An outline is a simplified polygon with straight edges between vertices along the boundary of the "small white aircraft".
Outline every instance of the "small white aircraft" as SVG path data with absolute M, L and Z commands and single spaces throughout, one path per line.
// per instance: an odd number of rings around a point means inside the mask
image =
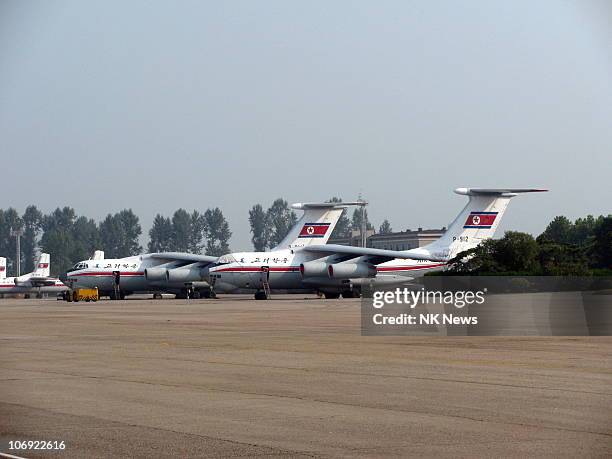
M 107 296 L 124 299 L 126 295 L 134 293 L 153 293 L 156 298 L 161 297 L 161 293 L 174 293 L 179 298 L 198 298 L 202 295 L 206 297 L 210 294 L 210 285 L 204 281 L 202 272 L 207 266 L 216 261 L 219 257 L 174 252 L 146 254 L 116 259 L 104 259 L 104 251 L 96 251 L 92 259 L 80 261 L 59 277 L 72 288 L 98 288 L 100 296 Z
M 55 294 L 64 292 L 68 290 L 67 286 L 65 285 L 57 278 L 50 277 L 50 255 L 46 253 L 42 253 L 37 261 L 36 268 L 33 272 L 16 277 L 6 277 L 6 258 L 0 256 L 0 294 L 13 293 L 29 295 L 34 294 L 40 298 L 43 294 L 48 293 Z
M 228 254 L 221 257 L 205 271 L 210 284 L 217 292 L 230 292 L 242 289 L 254 290 L 256 299 L 268 299 L 270 289 L 297 290 L 309 289 L 321 292 L 328 298 L 349 297 L 359 296 L 362 285 L 381 286 L 399 286 L 431 270 L 442 270 L 458 253 L 472 248 L 493 236 L 511 198 L 521 193 L 548 191 L 537 189 L 493 189 L 459 188 L 454 191 L 458 194 L 468 196 L 469 201 L 441 238 L 423 247 L 405 251 L 397 251 L 326 244 L 345 204 L 322 203 L 294 204 L 293 208 L 303 210 L 304 214 L 281 243 L 270 252 L 245 252 Z

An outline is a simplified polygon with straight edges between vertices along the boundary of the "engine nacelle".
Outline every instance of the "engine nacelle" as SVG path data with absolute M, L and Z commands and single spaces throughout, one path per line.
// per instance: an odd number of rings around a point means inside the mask
M 187 283 L 187 282 L 202 281 L 203 279 L 203 272 L 202 268 L 176 268 L 167 270 L 167 276 L 166 278 L 168 282 Z
M 327 276 L 329 264 L 324 262 L 313 261 L 311 262 L 307 262 L 300 264 L 300 272 L 304 278 L 310 277 L 314 277 Z
M 168 270 L 165 268 L 154 267 L 152 268 L 146 268 L 144 271 L 146 280 L 152 282 L 165 282 L 167 279 L 167 274 Z
M 359 262 L 357 263 L 347 263 L 333 264 L 328 266 L 328 274 L 330 278 L 340 279 L 359 278 L 371 278 L 376 276 L 377 270 L 375 266 L 367 263 Z

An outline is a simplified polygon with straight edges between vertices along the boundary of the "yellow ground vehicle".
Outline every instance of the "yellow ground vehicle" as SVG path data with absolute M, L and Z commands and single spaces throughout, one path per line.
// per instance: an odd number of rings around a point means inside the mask
M 82 288 L 80 289 L 75 289 L 68 292 L 66 298 L 68 302 L 73 302 L 84 301 L 88 302 L 93 301 L 98 301 L 99 297 L 98 288 Z

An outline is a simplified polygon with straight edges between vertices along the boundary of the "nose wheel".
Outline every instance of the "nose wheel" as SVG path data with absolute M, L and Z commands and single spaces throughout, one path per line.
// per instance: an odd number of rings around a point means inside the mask
M 265 300 L 269 299 L 269 295 L 264 291 L 257 291 L 254 296 L 255 300 Z

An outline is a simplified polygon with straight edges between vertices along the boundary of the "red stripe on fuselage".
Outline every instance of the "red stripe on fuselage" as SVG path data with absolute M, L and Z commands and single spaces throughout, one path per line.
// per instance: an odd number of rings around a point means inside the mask
M 114 276 L 113 272 L 83 272 L 85 273 L 80 273 L 68 274 L 68 277 L 91 276 Z M 120 276 L 143 276 L 145 272 L 120 272 Z
M 220 268 L 212 272 L 262 272 L 261 267 L 230 267 L 226 268 Z M 299 272 L 299 266 L 292 266 L 288 267 L 270 267 L 267 269 L 271 272 L 292 272 L 296 271 Z
M 412 270 L 430 269 L 447 265 L 444 263 L 438 263 L 440 264 L 420 265 L 398 266 L 381 266 L 377 267 L 377 271 L 380 272 L 407 271 Z
M 377 266 L 377 272 L 385 272 L 402 271 L 415 270 L 430 269 L 445 266 L 445 263 L 439 263 L 435 264 L 418 265 L 400 266 Z M 216 269 L 214 272 L 262 272 L 261 267 L 231 267 L 227 268 Z M 288 267 L 270 267 L 269 272 L 299 272 L 299 266 L 292 266 Z

